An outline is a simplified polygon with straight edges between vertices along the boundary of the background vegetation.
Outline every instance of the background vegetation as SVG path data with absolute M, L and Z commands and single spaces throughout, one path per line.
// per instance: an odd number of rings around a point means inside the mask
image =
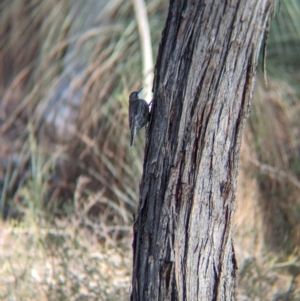
M 130 292 L 132 222 L 137 204 L 143 157 L 143 134 L 139 135 L 134 147 L 129 149 L 129 132 L 127 118 L 128 94 L 141 86 L 142 75 L 140 41 L 131 0 L 72 0 L 38 0 L 32 1 L 4 0 L 0 3 L 0 210 L 0 300 L 127 300 Z M 300 3 L 295 0 L 285 0 L 278 3 L 270 29 L 267 47 L 267 86 L 260 71 L 258 77 L 250 117 L 246 127 L 242 146 L 235 233 L 235 246 L 239 265 L 237 300 L 300 300 L 300 201 L 299 197 L 300 183 L 300 122 L 299 84 L 300 80 Z M 168 0 L 147 2 L 154 56 L 157 51 L 167 10 Z

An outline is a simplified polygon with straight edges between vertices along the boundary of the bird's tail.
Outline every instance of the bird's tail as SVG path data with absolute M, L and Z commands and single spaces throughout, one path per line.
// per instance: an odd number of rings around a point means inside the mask
M 132 127 L 131 132 L 130 147 L 132 147 L 134 139 L 135 138 L 136 132 L 135 128 L 133 128 Z

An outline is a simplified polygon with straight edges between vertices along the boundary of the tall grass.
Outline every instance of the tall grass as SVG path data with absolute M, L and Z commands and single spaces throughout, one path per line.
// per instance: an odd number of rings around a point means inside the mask
M 127 118 L 128 96 L 131 91 L 140 88 L 142 83 L 141 46 L 132 1 L 110 0 L 67 1 L 43 0 L 27 1 L 7 0 L 1 2 L 0 19 L 0 206 L 5 222 L 1 223 L 1 240 L 0 298 L 10 300 L 28 299 L 33 300 L 122 300 L 127 298 L 130 279 L 130 245 L 133 219 L 137 204 L 143 157 L 143 133 L 139 136 L 133 148 L 129 148 L 129 130 Z M 269 298 L 276 300 L 287 298 L 294 300 L 300 299 L 298 286 L 299 278 L 300 205 L 299 194 L 300 167 L 299 162 L 299 47 L 300 36 L 299 5 L 296 0 L 280 1 L 269 35 L 267 63 L 268 73 L 268 88 L 259 75 L 250 117 L 244 135 L 236 229 L 236 249 L 240 266 L 238 299 L 249 300 Z M 168 3 L 156 0 L 147 2 L 154 56 L 157 51 Z
M 119 223 L 123 224 L 132 219 L 138 197 L 139 180 L 142 168 L 142 141 L 138 140 L 134 148 L 129 151 L 129 131 L 127 119 L 127 102 L 129 92 L 141 86 L 141 67 L 140 44 L 135 18 L 131 1 L 75 1 L 71 6 L 69 1 L 52 1 L 48 0 L 29 3 L 16 1 L 5 1 L 2 6 L 5 13 L 1 19 L 2 37 L 1 42 L 3 46 L 1 72 L 4 79 L 2 88 L 3 94 L 0 134 L 9 145 L 13 172 L 6 175 L 6 184 L 2 192 L 4 197 L 2 209 L 4 215 L 9 216 L 12 210 L 11 205 L 20 203 L 20 179 L 27 173 L 28 178 L 36 176 L 27 168 L 32 165 L 30 153 L 30 142 L 27 124 L 31 124 L 41 153 L 46 157 L 52 158 L 55 168 L 49 175 L 51 190 L 54 194 L 49 197 L 55 203 L 54 198 L 60 198 L 62 204 L 69 201 L 64 198 L 72 198 L 77 179 L 81 174 L 90 178 L 89 191 L 102 191 L 101 198 L 96 201 L 101 203 L 102 212 L 104 204 L 114 208 L 113 212 L 119 217 Z M 152 28 L 162 27 L 164 8 L 165 4 L 154 1 L 149 6 L 148 12 L 152 21 Z M 161 33 L 154 29 L 153 41 L 157 45 Z

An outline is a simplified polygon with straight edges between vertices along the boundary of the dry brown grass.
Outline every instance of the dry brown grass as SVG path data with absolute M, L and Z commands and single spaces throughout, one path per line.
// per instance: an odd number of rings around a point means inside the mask
M 89 191 L 95 192 L 101 191 L 102 196 L 118 213 L 120 225 L 125 225 L 132 217 L 138 196 L 138 188 L 142 167 L 142 142 L 138 140 L 134 149 L 129 150 L 129 131 L 127 119 L 127 100 L 129 91 L 141 86 L 141 69 L 140 42 L 131 2 L 116 0 L 79 2 L 71 6 L 69 1 L 56 1 L 48 0 L 29 3 L 16 1 L 4 1 L 2 5 L 4 13 L 0 21 L 2 50 L 0 68 L 2 97 L 0 115 L 0 133 L 2 141 L 0 148 L 0 179 L 3 183 L 1 212 L 6 216 L 12 216 L 23 201 L 20 197 L 20 191 L 35 171 L 30 169 L 34 153 L 30 137 L 34 137 L 41 156 L 52 160 L 46 164 L 53 166 L 46 172 L 42 172 L 43 182 L 50 186 L 47 207 L 53 210 L 69 203 L 76 186 L 76 181 L 81 175 L 89 177 Z M 149 7 L 148 12 L 152 21 L 152 28 L 161 27 L 163 9 L 166 5 L 154 0 Z M 160 33 L 154 29 L 153 41 L 157 44 Z M 63 215 L 63 209 L 56 212 Z
M 236 214 L 235 241 L 235 247 L 239 269 L 238 274 L 238 300 L 300 300 L 299 282 L 300 278 L 300 251 L 299 247 L 300 207 L 299 163 L 298 159 L 300 147 L 299 143 L 298 118 L 300 111 L 300 103 L 294 89 L 284 82 L 269 78 L 269 88 L 265 87 L 261 76 L 257 83 L 250 116 L 244 133 L 244 137 L 241 149 L 241 167 L 239 178 L 237 197 L 238 205 Z
M 78 1 L 71 6 L 69 1 L 38 0 L 29 2 L 14 0 L 1 1 L 0 18 L 0 175 L 1 214 L 8 220 L 1 223 L 0 266 L 0 300 L 127 300 L 130 288 L 132 222 L 138 196 L 143 156 L 142 135 L 138 138 L 134 148 L 129 149 L 129 131 L 127 121 L 127 100 L 129 92 L 141 86 L 141 61 L 139 37 L 131 1 L 112 0 L 108 1 Z M 287 82 L 269 77 L 267 89 L 259 78 L 249 121 L 246 128 L 242 148 L 235 233 L 235 246 L 239 267 L 238 300 L 300 300 L 299 266 L 300 216 L 299 183 L 300 175 L 299 152 L 300 147 L 299 114 L 299 91 Z M 167 4 L 157 0 L 148 3 L 148 9 L 154 54 L 158 47 Z M 282 46 L 275 38 L 269 45 Z M 277 60 L 270 50 L 270 60 Z M 295 74 L 293 81 L 299 80 L 299 75 Z M 297 18 L 292 22 L 296 29 Z
M 50 228 L 31 223 L 13 224 L 1 224 L 1 235 L 0 245 L 1 251 L 0 260 L 1 264 L 0 275 L 0 300 L 51 300 L 55 301 L 62 300 L 125 300 L 129 299 L 131 276 L 131 253 L 128 248 L 110 247 L 101 246 L 93 241 L 94 236 L 87 232 L 79 230 L 73 225 L 71 219 L 64 226 Z
M 256 90 L 256 94 L 253 103 L 251 115 L 248 124 L 248 130 L 253 137 L 245 142 L 251 150 L 250 158 L 249 159 L 254 166 L 258 181 L 260 196 L 258 205 L 263 213 L 263 221 L 262 230 L 264 234 L 265 246 L 272 250 L 277 249 L 280 251 L 284 249 L 289 253 L 297 246 L 300 240 L 300 201 L 299 197 L 300 187 L 300 183 L 299 179 L 300 173 L 299 152 L 300 146 L 298 121 L 298 117 L 300 113 L 300 102 L 294 89 L 286 83 L 278 80 L 271 80 L 267 90 L 259 81 Z

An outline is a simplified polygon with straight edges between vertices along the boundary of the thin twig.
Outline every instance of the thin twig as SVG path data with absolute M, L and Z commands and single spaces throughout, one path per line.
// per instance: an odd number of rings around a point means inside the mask
M 249 160 L 252 163 L 256 166 L 259 167 L 262 173 L 267 174 L 271 177 L 277 179 L 286 179 L 299 189 L 300 189 L 300 183 L 297 178 L 296 178 L 290 174 L 282 170 L 280 170 L 274 167 L 267 164 L 265 164 L 257 160 L 250 157 Z

